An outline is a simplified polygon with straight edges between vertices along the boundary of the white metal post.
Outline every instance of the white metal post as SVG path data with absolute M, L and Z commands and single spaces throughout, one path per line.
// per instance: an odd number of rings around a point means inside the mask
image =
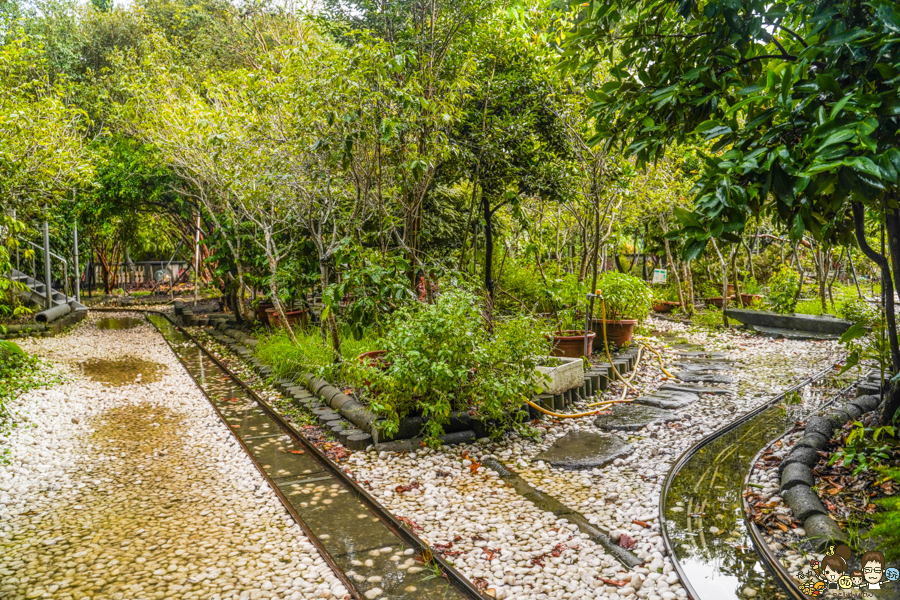
M 43 223 L 43 240 L 44 252 L 45 282 L 46 308 L 48 309 L 52 307 L 52 291 L 51 268 L 51 261 L 49 241 L 49 225 L 46 219 Z
M 81 302 L 80 291 L 80 281 L 81 275 L 79 261 L 78 234 L 77 217 L 74 221 L 73 239 L 74 257 L 74 267 L 75 275 L 74 286 L 75 298 L 77 302 Z
M 196 306 L 198 301 L 198 291 L 200 278 L 199 277 L 199 272 L 200 252 L 199 248 L 200 232 L 200 214 L 198 211 L 196 218 L 195 245 L 194 278 L 195 282 L 194 291 L 194 306 Z

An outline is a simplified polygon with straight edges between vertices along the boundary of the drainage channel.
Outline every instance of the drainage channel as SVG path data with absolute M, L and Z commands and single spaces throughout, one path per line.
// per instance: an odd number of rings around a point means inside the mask
M 437 557 L 432 557 L 427 545 L 407 530 L 331 461 L 288 424 L 199 344 L 164 316 L 147 312 L 147 318 L 164 337 L 179 359 L 291 514 L 322 552 L 325 559 L 356 598 L 377 599 L 427 599 L 446 600 L 485 598 L 457 571 Z
M 809 410 L 810 404 L 819 405 L 849 383 L 848 376 L 838 376 L 836 367 L 830 367 L 801 382 L 701 441 L 683 454 L 670 470 L 662 489 L 660 504 L 661 531 L 667 551 L 684 586 L 694 600 L 743 600 L 756 597 L 771 599 L 787 598 L 756 553 L 753 540 L 745 525 L 742 507 L 744 480 L 752 459 L 761 449 Z
M 758 554 L 768 573 L 774 577 L 781 589 L 778 596 L 778 600 L 803 600 L 810 597 L 802 593 L 786 568 L 779 561 L 766 541 L 760 528 L 749 517 L 750 506 L 745 495 L 742 499 L 742 509 L 748 530 Z M 804 421 L 813 415 L 823 416 L 827 408 L 839 401 L 847 399 L 856 392 L 857 381 L 837 393 L 827 402 L 804 417 Z M 743 488 L 747 489 L 754 469 L 764 451 L 778 441 L 788 436 L 795 429 L 791 427 L 786 431 L 782 432 L 782 435 L 761 447 L 751 461 L 743 482 Z

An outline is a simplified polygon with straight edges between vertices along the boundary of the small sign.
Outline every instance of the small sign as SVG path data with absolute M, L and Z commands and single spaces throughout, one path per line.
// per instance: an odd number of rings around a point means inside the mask
M 667 269 L 654 269 L 652 281 L 653 284 L 663 284 L 667 283 Z

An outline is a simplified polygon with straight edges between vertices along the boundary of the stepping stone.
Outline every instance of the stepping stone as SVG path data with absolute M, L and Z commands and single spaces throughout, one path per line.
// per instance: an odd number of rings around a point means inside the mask
M 659 388 L 659 391 L 670 391 L 683 392 L 697 394 L 717 394 L 721 395 L 726 394 L 731 394 L 732 392 L 726 388 L 714 387 L 702 387 L 686 385 L 669 384 L 665 384 Z
M 690 383 L 716 383 L 727 384 L 733 382 L 732 378 L 725 375 L 713 373 L 687 372 L 679 371 L 674 373 L 674 374 L 679 380 Z
M 630 454 L 633 450 L 632 446 L 614 435 L 584 431 L 576 431 L 568 434 L 559 439 L 547 450 L 536 456 L 534 460 L 541 460 L 557 467 L 569 469 L 576 469 L 599 468 L 611 462 L 617 458 Z
M 594 422 L 595 426 L 605 430 L 638 430 L 652 423 L 661 423 L 681 418 L 671 411 L 644 405 L 630 404 L 620 404 L 612 406 L 610 410 L 613 414 L 609 415 L 600 415 Z
M 675 362 L 673 365 L 689 371 L 719 371 L 732 370 L 733 366 L 728 364 L 707 362 Z
M 661 409 L 672 410 L 683 408 L 699 400 L 699 396 L 695 394 L 683 392 L 656 392 L 656 393 L 643 396 L 636 399 L 634 403 L 645 405 Z

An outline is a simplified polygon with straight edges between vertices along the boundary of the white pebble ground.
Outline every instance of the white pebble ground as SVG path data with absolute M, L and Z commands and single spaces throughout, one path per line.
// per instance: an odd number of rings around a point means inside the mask
M 124 330 L 99 330 L 94 323 L 100 317 L 91 317 L 72 333 L 52 338 L 19 340 L 25 350 L 43 357 L 67 382 L 22 395 L 13 407 L 24 421 L 2 444 L 10 446 L 11 464 L 0 466 L 0 598 L 107 599 L 177 598 L 182 599 L 276 599 L 349 598 L 347 591 L 297 525 L 292 520 L 160 336 L 148 323 Z M 79 366 L 86 360 L 127 358 L 132 362 L 118 373 L 119 377 L 139 359 L 156 363 L 143 377 L 159 381 L 112 386 L 90 379 Z

